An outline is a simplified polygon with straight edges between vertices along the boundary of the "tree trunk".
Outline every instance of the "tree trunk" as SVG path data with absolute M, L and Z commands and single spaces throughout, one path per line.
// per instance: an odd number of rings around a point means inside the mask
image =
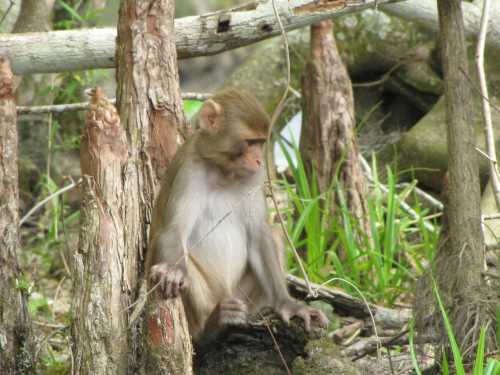
M 366 181 L 362 173 L 357 142 L 354 132 L 355 127 L 354 106 L 352 87 L 347 71 L 340 57 L 332 32 L 333 22 L 329 20 L 311 25 L 311 55 L 302 78 L 302 95 L 303 121 L 300 144 L 300 149 L 306 167 L 311 177 L 315 172 L 320 193 L 325 193 L 331 190 L 332 182 L 339 187 L 346 198 L 346 204 L 350 211 L 357 220 L 363 233 L 370 233 L 370 229 L 366 204 Z
M 76 374 L 127 374 L 128 333 L 127 307 L 131 304 L 127 273 L 122 260 L 128 256 L 124 240 L 125 227 L 122 213 L 128 211 L 123 201 L 125 196 L 122 175 L 128 156 L 128 149 L 125 131 L 121 126 L 117 111 L 97 88 L 93 94 L 83 133 L 81 149 L 82 193 L 79 246 L 73 260 L 73 320 L 72 324 L 74 369 Z
M 16 107 L 14 97 L 14 86 L 13 75 L 7 60 L 0 58 L 0 374 L 27 374 L 33 371 L 31 324 L 26 304 L 26 285 L 23 284 L 17 260 L 17 254 L 19 247 L 19 202 L 17 156 L 17 147 L 18 141 L 16 119 Z
M 434 266 L 435 275 L 439 292 L 446 304 L 455 335 L 461 348 L 465 362 L 472 363 L 479 334 L 479 328 L 486 326 L 490 306 L 488 300 L 489 291 L 482 277 L 484 261 L 483 247 L 484 243 L 480 223 L 480 191 L 478 161 L 478 154 L 475 149 L 475 137 L 470 118 L 473 108 L 470 86 L 466 76 L 468 70 L 461 0 L 439 0 L 438 5 L 441 36 L 441 52 L 444 76 L 448 155 L 448 196 L 446 200 L 446 209 L 447 230 L 442 233 L 448 238 L 442 238 L 440 248 Z M 446 332 L 442 329 L 442 336 L 446 338 Z
M 154 198 L 159 186 L 160 179 L 176 151 L 179 132 L 185 130 L 180 93 L 174 33 L 174 2 L 170 0 L 122 0 L 119 17 L 117 59 L 118 65 L 117 75 L 118 79 L 117 101 L 121 119 L 126 129 L 130 145 L 130 159 L 129 168 L 124 175 L 129 211 L 125 213 L 125 221 L 128 226 L 125 236 L 126 246 L 137 258 L 137 263 L 144 258 L 144 252 L 147 246 L 147 237 Z M 147 310 L 147 323 L 143 363 L 147 364 L 148 373 L 192 374 L 192 349 L 181 300 L 158 301 L 151 297 Z M 136 347 L 131 350 L 131 361 L 135 360 Z M 141 338 L 136 336 L 133 342 L 139 345 Z M 136 285 L 137 279 L 130 280 L 131 285 Z
M 21 5 L 20 13 L 12 31 L 15 33 L 24 33 L 31 32 L 48 31 L 52 29 L 51 14 L 54 3 L 55 0 L 22 0 Z

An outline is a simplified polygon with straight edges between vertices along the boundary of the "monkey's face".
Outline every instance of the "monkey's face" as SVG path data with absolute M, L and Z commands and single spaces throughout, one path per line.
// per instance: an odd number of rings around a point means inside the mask
M 234 145 L 234 149 L 230 152 L 227 165 L 227 172 L 236 177 L 243 178 L 252 176 L 262 168 L 264 164 L 264 148 L 265 138 L 249 138 L 241 140 Z

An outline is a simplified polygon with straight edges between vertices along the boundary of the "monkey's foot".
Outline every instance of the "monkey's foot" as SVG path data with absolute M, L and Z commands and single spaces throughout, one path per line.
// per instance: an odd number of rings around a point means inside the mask
M 220 302 L 217 307 L 216 310 L 218 314 L 218 324 L 222 326 L 226 326 L 245 325 L 248 323 L 248 308 L 246 303 L 240 299 L 236 298 L 227 298 Z

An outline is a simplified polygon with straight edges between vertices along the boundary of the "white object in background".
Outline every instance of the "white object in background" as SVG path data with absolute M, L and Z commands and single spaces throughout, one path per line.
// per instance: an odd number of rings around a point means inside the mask
M 293 148 L 288 144 L 294 144 L 298 146 L 300 141 L 300 137 L 302 120 L 302 112 L 297 112 L 285 126 L 280 133 L 282 138 L 283 138 L 287 141 L 283 143 L 285 148 L 291 156 L 292 158 L 293 165 L 296 166 L 296 161 L 295 154 Z M 279 143 L 275 141 L 274 150 L 274 155 L 275 165 L 278 172 L 284 172 L 288 167 L 288 163 Z

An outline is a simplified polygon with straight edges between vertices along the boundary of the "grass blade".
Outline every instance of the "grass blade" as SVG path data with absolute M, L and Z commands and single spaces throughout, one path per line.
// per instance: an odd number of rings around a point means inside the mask
M 451 347 L 454 360 L 455 368 L 457 375 L 465 375 L 465 371 L 461 354 L 457 343 L 454 335 L 452 326 L 449 320 L 443 303 L 439 294 L 437 286 L 435 280 L 433 280 L 433 290 L 437 300 L 444 322 L 445 327 Z

